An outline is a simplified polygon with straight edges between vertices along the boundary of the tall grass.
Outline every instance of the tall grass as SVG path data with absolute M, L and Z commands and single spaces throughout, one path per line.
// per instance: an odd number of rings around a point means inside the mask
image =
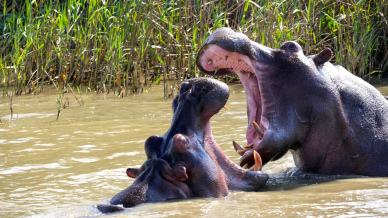
M 4 0 L 0 5 L 2 11 L 0 21 L 0 86 L 5 90 L 13 90 L 16 94 L 40 92 L 45 85 L 50 84 L 58 88 L 75 87 L 101 92 L 113 91 L 122 96 L 131 93 L 137 93 L 150 84 L 163 82 L 166 96 L 170 95 L 176 83 L 186 78 L 202 75 L 195 66 L 196 52 L 209 34 L 217 28 L 224 26 L 228 26 L 245 33 L 254 40 L 271 47 L 278 47 L 284 40 L 296 40 L 302 44 L 306 53 L 310 54 L 317 52 L 324 47 L 331 47 L 335 52 L 335 61 L 343 65 L 355 74 L 364 77 L 380 77 L 387 73 L 388 65 L 388 25 L 387 21 L 388 7 L 386 1 L 317 0 L 291 1 L 278 0 L 270 1 L 220 1 L 190 0 L 149 1 L 129 0 L 125 1 L 111 0 L 87 0 L 43 1 L 39 0 L 29 1 Z

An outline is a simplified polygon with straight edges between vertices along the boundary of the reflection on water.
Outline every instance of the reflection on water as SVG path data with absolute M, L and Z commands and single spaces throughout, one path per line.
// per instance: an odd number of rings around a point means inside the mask
M 154 87 L 150 92 L 137 96 L 133 96 L 122 99 L 113 96 L 95 95 L 82 95 L 85 106 L 80 106 L 69 96 L 70 107 L 62 111 L 59 120 L 55 122 L 56 114 L 56 95 L 23 96 L 14 98 L 14 117 L 10 122 L 8 98 L 0 98 L 0 217 L 30 216 L 61 217 L 79 217 L 100 215 L 93 205 L 106 201 L 133 181 L 125 175 L 125 168 L 139 166 L 145 159 L 143 146 L 144 140 L 151 135 L 161 135 L 168 129 L 171 118 L 171 100 L 163 101 L 161 87 Z M 208 217 L 265 216 L 331 216 L 335 215 L 344 217 L 359 216 L 385 216 L 388 212 L 388 178 L 360 178 L 358 179 L 339 180 L 326 183 L 300 187 L 296 189 L 261 192 L 232 192 L 229 196 L 219 199 L 196 199 L 185 201 L 151 204 L 145 204 L 128 210 L 118 216 L 146 217 L 151 216 L 165 217 L 174 216 L 191 217 L 204 216 Z M 231 158 L 237 162 L 238 158 L 232 147 L 231 140 L 245 141 L 246 116 L 245 97 L 241 86 L 233 86 L 231 96 L 227 105 L 212 121 L 214 135 L 217 141 Z M 288 155 L 279 161 L 271 163 L 264 167 L 264 171 L 272 173 L 280 172 L 293 165 L 292 156 Z M 381 87 L 384 91 L 388 96 L 388 87 Z

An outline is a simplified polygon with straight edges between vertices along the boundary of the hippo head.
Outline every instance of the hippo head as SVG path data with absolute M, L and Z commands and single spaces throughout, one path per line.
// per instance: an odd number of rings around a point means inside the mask
M 239 152 L 242 156 L 240 165 L 252 166 L 254 158 L 253 151 L 259 151 L 264 164 L 271 160 L 276 160 L 285 154 L 288 149 L 296 149 L 305 136 L 308 128 L 307 122 L 311 121 L 310 113 L 311 108 L 303 106 L 303 100 L 308 100 L 308 92 L 324 92 L 310 81 L 317 81 L 320 76 L 319 68 L 332 57 L 331 49 L 324 49 L 320 54 L 309 57 L 305 56 L 300 45 L 292 41 L 286 42 L 278 49 L 273 49 L 252 41 L 245 35 L 234 31 L 228 28 L 220 28 L 210 35 L 199 52 L 197 58 L 197 65 L 201 71 L 209 74 L 218 75 L 233 73 L 237 74 L 245 90 L 247 101 L 248 126 L 246 136 L 248 147 L 253 148 Z M 299 125 L 303 122 L 307 125 Z
M 214 197 L 225 196 L 228 191 L 227 184 L 224 173 L 214 158 L 209 154 L 205 145 L 206 135 L 210 132 L 209 122 L 210 118 L 220 110 L 225 104 L 229 95 L 228 87 L 222 82 L 212 79 L 199 78 L 185 81 L 181 86 L 180 91 L 173 102 L 173 106 L 174 114 L 171 127 L 163 137 L 156 136 L 152 136 L 147 139 L 145 143 L 145 148 L 147 159 L 143 165 L 139 168 L 127 168 L 127 175 L 135 179 L 132 185 L 115 195 L 110 202 L 113 205 L 122 205 L 125 207 L 130 207 L 147 202 L 156 202 L 165 201 L 173 199 L 185 199 L 191 197 Z M 100 205 L 99 208 L 102 211 L 112 211 L 112 207 Z
M 145 143 L 145 148 L 147 159 L 139 169 L 135 168 L 127 168 L 127 175 L 132 178 L 135 178 L 134 182 L 127 188 L 115 195 L 110 202 L 113 205 L 117 205 L 121 204 L 125 207 L 132 207 L 145 202 L 158 202 L 176 199 L 183 199 L 191 197 L 192 195 L 191 191 L 186 183 L 187 177 L 186 169 L 184 166 L 177 164 L 172 165 L 160 157 L 161 138 L 156 136 L 150 136 Z

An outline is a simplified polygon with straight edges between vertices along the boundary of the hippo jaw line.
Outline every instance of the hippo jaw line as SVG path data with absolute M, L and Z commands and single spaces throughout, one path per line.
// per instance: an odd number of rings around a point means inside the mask
M 262 139 L 265 132 L 268 127 L 268 122 L 266 118 L 262 116 L 265 102 L 261 90 L 259 77 L 264 73 L 266 66 L 253 58 L 249 57 L 248 56 L 234 51 L 234 52 L 227 50 L 216 44 L 208 44 L 200 49 L 197 61 L 197 64 L 201 70 L 208 74 L 219 75 L 233 73 L 237 74 L 244 88 L 247 102 L 247 107 L 248 125 L 246 134 L 247 144 L 250 145 L 258 145 Z

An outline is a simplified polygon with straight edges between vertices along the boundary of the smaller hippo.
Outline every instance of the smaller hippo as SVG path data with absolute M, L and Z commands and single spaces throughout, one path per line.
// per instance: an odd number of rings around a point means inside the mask
M 145 148 L 147 159 L 140 168 L 127 168 L 127 175 L 135 179 L 132 185 L 115 195 L 110 201 L 111 205 L 98 205 L 98 209 L 103 212 L 113 212 L 123 209 L 116 204 L 125 207 L 132 207 L 141 203 L 150 202 L 158 202 L 176 199 L 185 199 L 195 197 L 219 197 L 226 196 L 229 190 L 237 190 L 252 191 L 259 190 L 267 181 L 269 175 L 256 171 L 246 170 L 233 163 L 221 150 L 215 141 L 211 131 L 210 120 L 225 104 L 229 96 L 229 90 L 226 84 L 210 78 L 197 78 L 188 80 L 182 83 L 179 94 L 175 98 L 173 102 L 173 109 L 174 113 L 171 126 L 164 136 L 150 136 L 145 143 Z M 258 155 L 255 170 L 261 169 L 260 159 Z

